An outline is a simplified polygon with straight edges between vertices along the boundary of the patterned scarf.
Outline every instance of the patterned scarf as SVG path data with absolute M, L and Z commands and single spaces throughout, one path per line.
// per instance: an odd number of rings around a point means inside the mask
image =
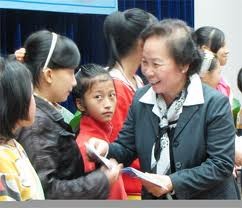
M 160 112 L 160 121 L 159 126 L 160 138 L 157 138 L 153 146 L 151 156 L 151 167 L 155 174 L 156 173 L 164 175 L 170 170 L 170 149 L 169 145 L 170 141 L 168 135 L 168 131 L 174 130 L 176 126 L 177 122 L 182 111 L 183 104 L 185 100 L 186 96 L 186 91 L 184 88 L 180 94 L 172 103 L 168 108 L 167 105 L 162 96 L 157 96 L 157 104 L 159 108 Z

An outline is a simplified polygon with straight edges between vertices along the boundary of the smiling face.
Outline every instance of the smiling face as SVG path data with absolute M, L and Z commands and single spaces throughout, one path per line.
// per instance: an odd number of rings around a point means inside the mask
M 188 69 L 188 66 L 180 66 L 176 64 L 174 60 L 169 53 L 169 50 L 167 46 L 167 39 L 164 37 L 160 37 L 155 35 L 146 39 L 143 50 L 143 55 L 141 67 L 142 68 L 142 72 L 147 79 L 151 85 L 154 91 L 158 94 L 162 94 L 164 98 L 169 98 L 173 99 L 181 90 L 185 84 L 186 80 L 186 73 Z
M 89 116 L 100 122 L 109 122 L 112 118 L 115 110 L 116 104 L 116 97 L 115 90 L 113 82 L 113 80 L 105 75 L 101 75 L 97 77 L 96 76 L 95 81 L 89 89 L 85 92 L 84 97 L 82 104 L 82 110 Z

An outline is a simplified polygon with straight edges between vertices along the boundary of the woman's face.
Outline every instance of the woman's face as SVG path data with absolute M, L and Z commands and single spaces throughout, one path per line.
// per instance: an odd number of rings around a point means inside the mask
M 66 100 L 72 90 L 72 89 L 76 84 L 76 80 L 74 74 L 74 69 L 59 69 L 57 70 L 52 70 L 51 82 L 50 89 L 51 93 L 51 97 L 49 101 L 56 103 L 57 102 L 62 102 Z
M 167 44 L 166 38 L 157 36 L 151 36 L 144 42 L 143 55 L 141 65 L 142 72 L 147 79 L 151 85 L 153 89 L 157 94 L 162 94 L 165 98 L 165 96 L 169 96 L 174 97 L 180 92 L 184 85 L 186 81 L 186 73 L 189 66 L 179 66 L 176 64 L 174 59 L 170 56 L 169 51 Z
M 229 51 L 227 45 L 225 44 L 224 46 L 220 48 L 216 54 L 221 66 L 224 66 L 227 62 Z

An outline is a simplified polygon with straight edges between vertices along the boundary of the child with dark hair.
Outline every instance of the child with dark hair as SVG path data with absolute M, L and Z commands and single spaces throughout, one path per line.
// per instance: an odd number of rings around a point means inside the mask
M 34 124 L 30 127 L 22 128 L 18 135 L 18 140 L 24 147 L 28 155 L 40 178 L 47 199 L 103 199 L 108 198 L 109 188 L 119 175 L 120 168 L 113 160 L 113 166 L 112 170 L 105 168 L 99 169 L 87 175 L 84 171 L 83 160 L 75 140 L 75 134 L 68 123 L 72 117 L 71 113 L 61 106 L 58 103 L 66 100 L 76 83 L 74 72 L 80 61 L 80 54 L 76 45 L 71 39 L 46 30 L 42 30 L 34 33 L 28 37 L 24 45 L 25 53 L 23 61 L 32 73 L 33 77 L 34 92 L 37 109 Z
M 30 126 L 34 121 L 35 112 L 36 108 L 32 90 L 31 75 L 27 68 L 22 64 L 17 61 L 10 61 L 1 59 L 0 64 L 0 137 L 0 201 L 11 201 L 15 200 L 18 201 L 37 200 L 44 199 L 43 190 L 39 179 L 26 154 L 21 145 L 14 139 L 17 130 L 22 127 Z
M 96 169 L 95 163 L 89 161 L 86 155 L 86 150 L 85 143 L 89 138 L 93 137 L 102 138 L 110 144 L 110 139 L 113 128 L 111 121 L 115 110 L 116 104 L 116 95 L 114 86 L 112 78 L 106 70 L 100 66 L 95 64 L 88 64 L 82 66 L 76 74 L 77 85 L 74 87 L 73 92 L 75 99 L 77 107 L 82 113 L 82 117 L 80 123 L 80 130 L 76 140 L 84 160 L 85 172 L 89 172 Z M 128 199 L 125 191 L 123 182 L 122 177 L 119 177 L 118 181 L 112 185 L 109 196 L 109 199 Z

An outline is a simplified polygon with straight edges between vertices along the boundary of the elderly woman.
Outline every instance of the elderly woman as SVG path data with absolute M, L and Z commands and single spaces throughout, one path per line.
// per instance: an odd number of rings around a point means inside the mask
M 113 157 L 127 166 L 138 156 L 141 166 L 141 170 L 161 183 L 164 188 L 142 180 L 143 187 L 142 199 L 165 199 L 168 195 L 175 199 L 240 199 L 240 194 L 232 173 L 234 164 L 234 143 L 235 131 L 228 98 L 210 87 L 203 85 L 198 75 L 201 64 L 201 57 L 192 39 L 190 30 L 186 24 L 180 20 L 168 19 L 152 25 L 141 34 L 144 41 L 142 64 L 142 71 L 150 84 L 137 91 L 123 127 L 116 141 L 109 145 L 93 137 L 89 142 L 103 155 L 108 152 L 108 157 Z

